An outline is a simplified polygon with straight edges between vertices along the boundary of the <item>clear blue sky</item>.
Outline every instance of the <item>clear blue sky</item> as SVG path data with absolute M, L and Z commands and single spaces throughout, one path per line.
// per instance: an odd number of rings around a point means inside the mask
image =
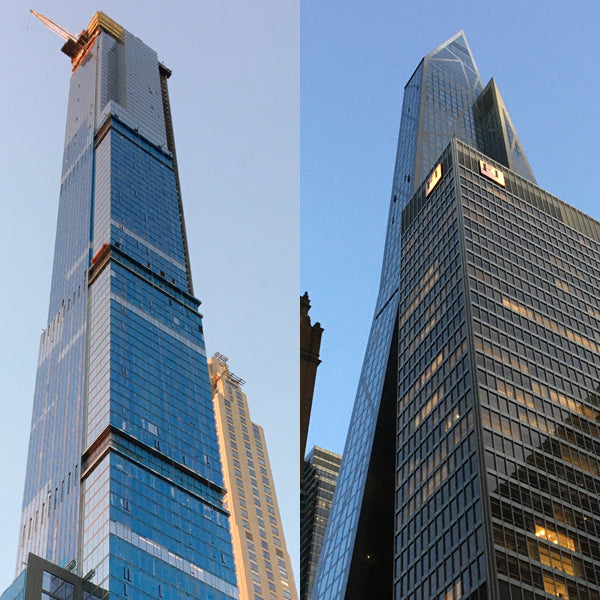
M 600 90 L 600 47 L 597 42 L 598 5 L 588 2 L 529 1 L 523 2 L 399 2 L 395 0 L 330 2 L 301 0 L 301 289 L 310 291 L 312 321 L 319 321 L 324 328 L 307 451 L 314 444 L 342 453 L 377 295 L 404 86 L 423 56 L 460 30 L 464 29 L 485 85 L 494 76 L 540 186 L 595 218 L 600 219 L 598 175 L 600 128 L 598 97 Z
M 69 59 L 59 51 L 63 42 L 28 13 L 32 7 L 74 33 L 79 33 L 97 10 L 102 10 L 153 48 L 173 73 L 169 85 L 195 291 L 201 300 L 208 353 L 220 352 L 229 357 L 232 370 L 245 380 L 252 419 L 264 428 L 289 550 L 294 564 L 298 564 L 298 317 L 299 239 L 299 8 L 297 0 L 143 1 L 105 0 L 101 2 L 36 0 L 36 4 L 19 0 L 3 3 L 0 25 L 0 49 L 3 76 L 0 110 L 2 115 L 0 233 L 1 312 L 4 316 L 0 346 L 1 413 L 4 425 L 0 443 L 0 594 L 13 578 L 39 339 L 47 315 L 70 72 Z

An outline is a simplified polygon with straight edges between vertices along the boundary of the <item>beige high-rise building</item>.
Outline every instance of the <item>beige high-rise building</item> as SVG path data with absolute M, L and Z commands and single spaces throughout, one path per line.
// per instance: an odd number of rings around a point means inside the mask
M 263 429 L 250 420 L 247 398 L 242 391 L 243 380 L 230 371 L 227 358 L 217 352 L 208 362 L 216 419 L 221 458 L 223 465 L 225 485 L 227 490 L 226 505 L 231 514 L 231 526 L 235 564 L 241 600 L 298 600 L 290 559 L 287 551 Z

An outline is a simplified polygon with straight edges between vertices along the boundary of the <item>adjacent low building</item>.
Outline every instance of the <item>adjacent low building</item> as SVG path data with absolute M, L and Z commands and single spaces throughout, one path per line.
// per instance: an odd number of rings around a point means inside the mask
M 300 298 L 300 473 L 302 474 L 308 432 L 317 370 L 320 363 L 319 354 L 323 329 L 318 321 L 312 325 L 309 313 L 311 305 L 307 291 Z
M 314 446 L 305 459 L 301 483 L 300 542 L 300 600 L 309 600 L 326 529 L 342 457 L 326 449 Z
M 74 560 L 64 568 L 30 553 L 27 559 L 27 565 L 10 587 L 0 596 L 0 600 L 109 600 L 110 597 L 108 591 L 89 581 L 96 572 L 92 571 L 84 577 L 80 577 L 73 572 L 77 564 Z

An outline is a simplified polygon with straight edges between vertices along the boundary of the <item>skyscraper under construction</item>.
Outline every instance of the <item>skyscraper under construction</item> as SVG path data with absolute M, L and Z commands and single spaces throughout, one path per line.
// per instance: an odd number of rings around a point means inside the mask
M 223 502 L 224 489 L 199 305 L 193 291 L 168 94 L 169 69 L 158 61 L 156 52 L 101 12 L 95 14 L 86 30 L 77 36 L 68 35 L 62 51 L 71 58 L 72 69 L 48 325 L 41 338 L 16 574 L 26 567 L 29 552 L 74 572 L 110 594 L 110 598 L 237 598 L 237 592 L 228 517 Z M 49 581 L 44 591 L 56 595 L 59 583 Z M 42 17 L 55 31 L 62 29 Z

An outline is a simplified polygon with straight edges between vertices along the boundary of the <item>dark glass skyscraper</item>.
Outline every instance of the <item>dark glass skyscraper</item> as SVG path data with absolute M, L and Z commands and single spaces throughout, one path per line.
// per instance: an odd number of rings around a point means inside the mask
M 588 345 L 600 340 L 592 293 L 576 315 L 563 307 L 567 322 L 557 312 L 565 296 L 542 280 L 556 277 L 574 289 L 564 270 L 576 257 L 565 253 L 595 252 L 596 223 L 585 217 L 571 217 L 575 212 L 536 187 L 534 177 L 493 79 L 484 88 L 464 35 L 459 33 L 423 59 L 406 85 L 379 294 L 312 599 L 347 598 L 505 598 L 535 597 L 534 589 L 557 596 L 571 584 L 561 582 L 565 575 L 594 572 L 581 556 L 564 558 L 564 552 L 580 552 L 590 541 L 566 533 L 554 510 L 564 510 L 564 497 L 537 513 L 523 507 L 546 498 L 551 487 L 560 488 L 557 462 L 534 458 L 553 441 L 536 430 L 526 445 L 502 445 L 486 427 L 492 417 L 485 380 L 492 371 L 511 389 L 513 403 L 505 393 L 495 408 L 497 418 L 558 411 L 564 421 L 545 433 L 564 431 L 564 423 L 573 421 L 563 404 L 577 406 L 579 420 L 599 383 Z M 479 183 L 470 199 L 483 205 L 488 231 L 478 230 L 470 248 L 458 164 L 460 152 L 474 152 L 485 166 L 470 162 L 462 178 Z M 558 231 L 568 223 L 560 238 L 580 240 L 577 249 L 569 243 L 552 257 L 553 240 L 531 242 L 532 220 L 551 218 Z M 555 376 L 556 358 L 570 355 L 583 367 L 576 392 Z M 486 273 L 496 277 L 494 284 L 501 292 L 486 288 L 488 296 L 475 296 L 480 275 L 468 279 L 469 262 L 487 261 Z M 540 371 L 536 383 L 526 384 L 516 365 L 527 365 L 531 372 L 539 359 L 555 366 Z M 479 356 L 490 335 L 505 366 Z M 537 479 L 525 485 L 513 466 L 535 465 Z M 546 272 L 524 256 L 536 245 L 544 254 Z M 564 482 L 578 479 L 573 460 L 560 466 Z M 547 334 L 553 339 L 553 349 L 542 345 L 540 355 L 528 356 Z M 503 215 L 492 214 L 489 204 L 504 195 Z M 479 303 L 494 315 L 484 332 Z M 529 405 L 516 399 L 535 394 L 534 386 L 543 392 Z M 582 508 L 569 508 L 569 518 L 574 525 Z M 513 243 L 509 260 L 499 252 Z M 509 507 L 498 503 L 501 494 L 511 499 Z M 529 291 L 525 291 L 535 274 L 541 279 Z M 502 530 L 504 549 L 494 548 Z M 499 264 L 506 266 L 498 280 Z M 588 271 L 579 265 L 580 278 Z M 503 470 L 492 473 L 490 464 Z
M 395 598 L 534 600 L 545 598 L 600 599 L 600 499 L 600 292 L 600 224 L 462 142 L 454 139 L 402 213 L 402 274 L 399 316 L 399 367 L 394 572 Z
M 498 158 L 511 163 L 525 176 L 534 180 L 523 151 L 493 80 L 484 88 L 464 34 L 461 32 L 423 58 L 405 87 L 403 106 L 379 293 L 356 396 L 328 532 L 312 597 L 323 598 L 361 597 L 369 591 L 390 596 L 393 566 L 392 553 L 384 549 L 393 545 L 394 518 L 395 422 L 396 415 L 398 356 L 397 321 L 401 271 L 401 211 L 454 135 Z
M 300 600 L 309 600 L 322 547 L 340 466 L 341 462 L 341 456 L 326 449 L 316 446 L 311 449 L 305 460 L 301 481 L 300 498 L 300 527 L 301 531 L 300 548 Z
M 100 12 L 96 14 L 85 31 L 62 47 L 73 61 L 48 324 L 41 339 L 16 573 L 21 572 L 30 551 L 61 566 L 76 560 L 75 571 L 110 592 L 110 598 L 237 598 L 228 516 L 223 506 L 223 483 L 198 301 L 193 294 L 167 87 L 170 71 L 158 61 L 155 51 Z

